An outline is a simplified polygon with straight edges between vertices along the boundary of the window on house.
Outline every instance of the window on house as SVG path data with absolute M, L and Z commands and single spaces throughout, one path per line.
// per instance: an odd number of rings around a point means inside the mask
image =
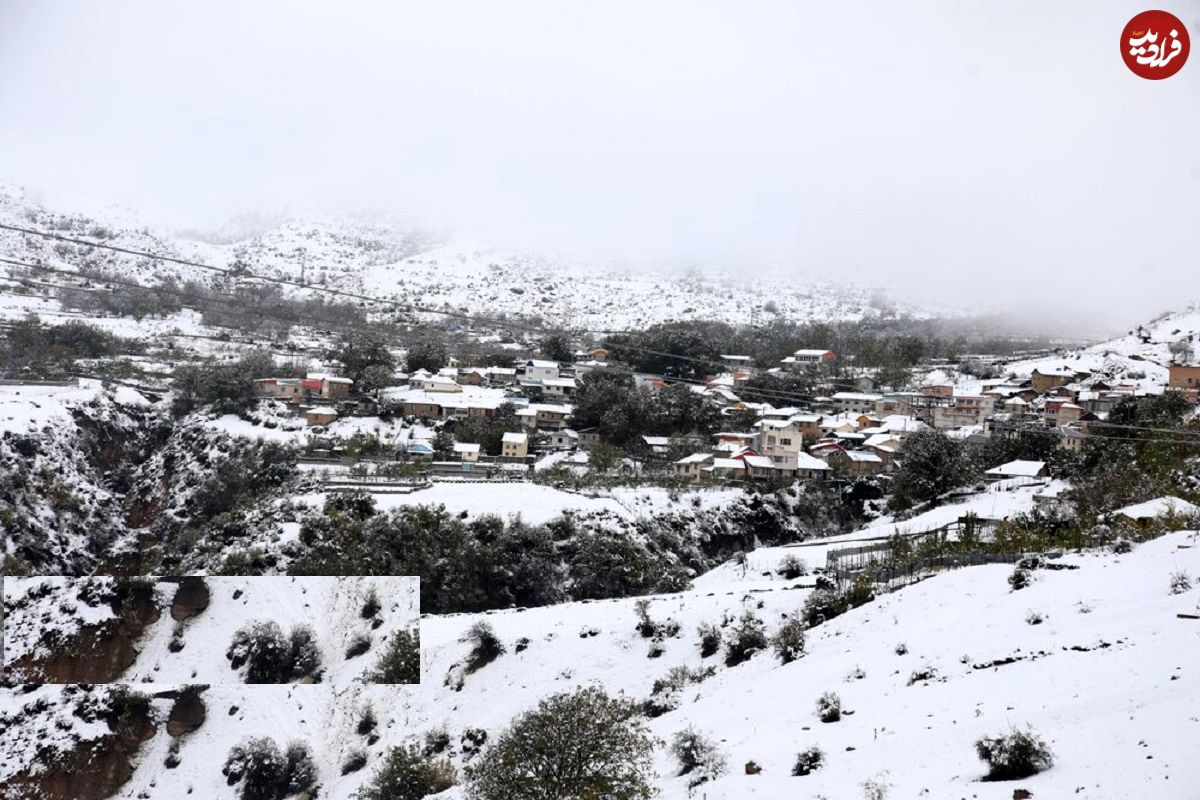
M 789 446 L 792 444 L 792 440 L 789 438 L 781 438 L 780 442 L 782 445 Z

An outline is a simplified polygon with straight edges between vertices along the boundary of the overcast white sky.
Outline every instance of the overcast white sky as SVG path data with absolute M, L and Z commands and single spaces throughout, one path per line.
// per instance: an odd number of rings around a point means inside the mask
M 1200 41 L 1200 0 L 1174 0 L 1165 6 L 1115 0 L 947 0 L 943 2 L 521 2 L 220 2 L 0 0 L 0 175 L 59 205 L 129 202 L 175 224 L 207 225 L 242 212 L 379 209 L 510 245 L 651 263 L 742 270 L 748 281 L 819 276 L 910 290 L 934 301 L 959 302 L 974 296 L 1024 307 L 1094 306 L 1121 324 L 1200 297 L 1200 54 L 1170 80 L 1150 82 L 1132 76 L 1120 59 L 1117 42 L 1126 20 L 1148 6 L 1175 12 Z

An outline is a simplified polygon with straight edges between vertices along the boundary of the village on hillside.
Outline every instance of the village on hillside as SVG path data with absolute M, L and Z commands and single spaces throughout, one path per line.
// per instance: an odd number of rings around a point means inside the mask
M 306 457 L 314 464 L 324 461 L 352 466 L 366 462 L 412 464 L 411 474 L 517 478 L 559 466 L 582 474 L 590 469 L 625 474 L 629 479 L 674 477 L 700 483 L 849 479 L 892 474 L 900 463 L 905 438 L 928 428 L 977 448 L 1026 431 L 1045 434 L 1064 453 L 1078 454 L 1091 433 L 1101 431 L 1110 411 L 1121 401 L 1169 391 L 1194 408 L 1200 401 L 1200 364 L 1176 346 L 1181 360 L 1165 364 L 1166 382 L 1158 387 L 1069 367 L 1037 366 L 1027 373 L 970 381 L 971 391 L 952 383 L 929 383 L 881 392 L 871 370 L 837 369 L 838 354 L 824 349 L 799 349 L 775 366 L 756 367 L 748 356 L 723 355 L 727 368 L 686 383 L 631 371 L 602 346 L 575 352 L 572 360 L 515 359 L 510 366 L 471 366 L 450 358 L 450 366 L 394 373 L 395 385 L 372 392 L 357 391 L 352 380 L 330 373 L 310 372 L 304 378 L 256 378 L 262 396 L 307 427 Z M 651 394 L 680 385 L 712 410 L 714 431 L 676 435 L 664 430 L 641 434 L 622 451 L 608 452 L 605 426 L 576 426 L 573 402 L 581 387 L 602 383 L 606 372 L 630 376 L 634 386 Z M 359 449 L 369 456 L 347 455 L 342 430 L 371 431 L 354 420 L 399 417 L 407 423 Z M 777 376 L 804 373 L 815 389 L 803 397 L 746 386 L 756 375 Z M 988 478 L 1046 477 L 1047 465 L 1026 476 L 1017 462 L 989 467 Z M 471 434 L 482 429 L 501 424 L 503 435 L 486 442 Z M 975 364 L 996 367 L 1001 357 L 976 355 L 966 357 Z M 928 371 L 945 367 L 933 362 Z

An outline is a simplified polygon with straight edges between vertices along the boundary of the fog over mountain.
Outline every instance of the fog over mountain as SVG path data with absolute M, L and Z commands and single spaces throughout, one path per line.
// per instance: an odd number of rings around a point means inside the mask
M 1011 308 L 1044 320 L 1089 313 L 1117 329 L 1189 301 L 1200 242 L 1200 67 L 1191 64 L 1169 81 L 1144 81 L 1128 73 L 1117 54 L 1120 29 L 1140 5 L 1106 2 L 881 5 L 876 3 L 610 3 L 569 10 L 551 2 L 333 5 L 325 3 L 10 3 L 0 6 L 0 175 L 58 208 L 125 203 L 175 229 L 213 229 L 244 215 L 383 214 L 476 240 L 578 260 L 735 273 L 752 283 L 832 281 L 886 287 L 898 298 L 956 307 Z M 1200 2 L 1185 0 L 1171 8 L 1194 30 L 1200 28 Z

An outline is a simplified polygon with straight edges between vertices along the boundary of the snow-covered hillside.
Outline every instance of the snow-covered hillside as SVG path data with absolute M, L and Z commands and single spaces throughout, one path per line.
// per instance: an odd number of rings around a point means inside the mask
M 663 742 L 689 726 L 716 740 L 728 758 L 728 773 L 691 791 L 663 746 L 656 754 L 657 785 L 666 800 L 804 797 L 861 798 L 865 780 L 891 786 L 888 797 L 965 797 L 1006 800 L 1020 787 L 1037 797 L 1190 798 L 1194 754 L 1200 747 L 1200 621 L 1200 590 L 1171 579 L 1181 573 L 1200 576 L 1200 533 L 1172 533 L 1122 554 L 1101 550 L 1065 555 L 1034 571 L 1031 586 L 1013 591 L 1007 564 L 971 567 L 940 574 L 846 612 L 808 631 L 806 654 L 787 665 L 768 649 L 735 666 L 725 666 L 722 652 L 702 657 L 698 626 L 714 624 L 726 637 L 747 612 L 761 621 L 768 636 L 801 610 L 814 585 L 812 576 L 783 578 L 777 568 L 784 555 L 797 555 L 820 567 L 828 547 L 942 524 L 954 511 L 1007 515 L 1028 509 L 1039 486 L 995 491 L 896 525 L 884 523 L 818 546 L 771 548 L 711 572 L 687 592 L 649 597 L 644 610 L 663 634 L 647 638 L 638 628 L 638 598 L 422 619 L 423 681 L 420 687 L 349 685 L 267 687 L 211 686 L 201 694 L 209 712 L 201 727 L 176 739 L 161 725 L 137 752 L 132 776 L 117 796 L 147 800 L 192 796 L 233 798 L 220 769 L 231 747 L 252 737 L 271 736 L 281 747 L 296 739 L 311 746 L 324 798 L 350 799 L 393 745 L 422 743 L 429 732 L 444 732 L 460 775 L 484 730 L 489 740 L 546 695 L 593 683 L 638 702 L 653 698 L 661 711 L 648 724 Z M 1050 744 L 1056 764 L 1043 773 L 1020 781 L 984 782 L 985 767 L 974 754 L 976 739 L 1029 727 Z M 506 652 L 473 673 L 462 668 L 471 648 L 467 633 L 480 621 L 492 626 Z M 797 752 L 812 747 L 823 750 L 826 765 L 804 778 L 791 775 Z M 826 691 L 841 696 L 841 720 L 823 724 L 815 704 Z M 675 690 L 655 692 L 655 683 L 682 666 L 696 678 Z M 370 738 L 354 732 L 367 707 L 380 722 Z M 14 714 L 31 696 L 8 692 L 0 713 Z M 344 764 L 365 753 L 366 767 L 344 774 Z M 172 709 L 170 700 L 154 700 L 160 721 Z M 151 694 L 169 688 L 154 683 L 138 687 Z M 59 739 L 74 724 L 59 717 Z M 743 767 L 752 761 L 763 771 L 749 775 Z
M 417 306 L 460 313 L 540 317 L 550 322 L 593 331 L 634 329 L 670 319 L 717 319 L 740 324 L 756 313 L 765 319 L 776 315 L 795 320 L 859 319 L 876 313 L 869 288 L 825 285 L 756 284 L 726 272 L 698 273 L 686 276 L 498 250 L 489 246 L 444 241 L 398 225 L 349 219 L 288 220 L 252 229 L 232 229 L 218 236 L 151 230 L 127 212 L 95 218 L 41 207 L 13 185 L 0 184 L 0 222 L 197 262 L 226 269 L 242 266 L 255 274 L 390 299 Z M 19 260 L 75 269 L 87 266 L 147 284 L 165 279 L 211 281 L 216 272 L 7 231 L 0 231 L 0 254 Z M 0 264 L 0 276 L 11 269 Z
M 1073 371 L 1092 375 L 1145 392 L 1160 393 L 1168 380 L 1168 366 L 1176 359 L 1170 349 L 1173 344 L 1181 348 L 1190 346 L 1190 355 L 1184 358 L 1194 364 L 1200 359 L 1200 304 L 1193 303 L 1184 309 L 1167 313 L 1118 337 L 1084 347 L 1060 350 L 1053 353 L 1009 359 L 997 364 L 1001 372 L 1021 378 L 1028 378 L 1033 371 L 1050 372 Z M 953 382 L 966 392 L 978 392 L 983 384 L 979 379 L 967 374 L 947 375 L 945 370 L 935 370 L 923 377 L 926 382 Z

